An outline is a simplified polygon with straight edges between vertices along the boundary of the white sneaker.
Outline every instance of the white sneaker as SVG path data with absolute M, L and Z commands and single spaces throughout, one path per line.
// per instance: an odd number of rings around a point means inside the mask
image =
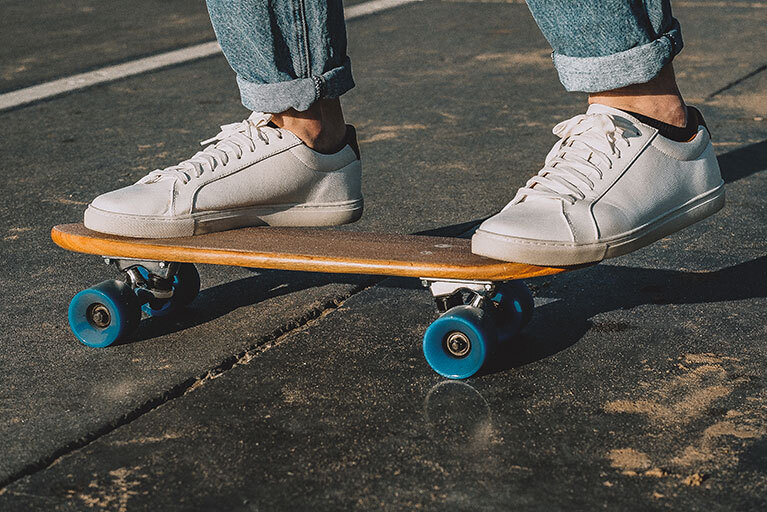
M 293 226 L 328 226 L 354 222 L 361 216 L 363 208 L 361 189 L 361 166 L 354 128 L 347 126 L 347 145 L 337 153 L 328 155 L 313 151 L 291 132 L 269 125 L 270 114 L 253 113 L 246 121 L 223 126 L 220 133 L 201 144 L 212 144 L 189 159 L 166 169 L 153 171 L 135 184 L 99 196 L 88 206 L 84 216 L 85 226 L 93 230 L 122 236 L 155 238 L 187 236 L 254 225 Z
M 625 112 L 602 105 L 592 104 L 587 112 L 557 125 L 553 130 L 561 139 L 547 155 L 543 169 L 527 183 L 501 212 L 482 223 L 472 238 L 472 252 L 496 259 L 539 265 L 564 266 L 598 261 L 633 251 L 715 213 L 724 206 L 724 186 L 708 132 L 699 117 L 697 133 L 689 142 L 675 142 L 658 134 L 658 130 L 641 122 Z

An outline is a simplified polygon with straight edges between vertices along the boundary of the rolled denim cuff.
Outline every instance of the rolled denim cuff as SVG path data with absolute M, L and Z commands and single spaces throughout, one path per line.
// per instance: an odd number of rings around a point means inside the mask
M 615 54 L 596 57 L 572 57 L 554 53 L 552 57 L 561 82 L 567 91 L 594 92 L 602 92 L 634 84 L 645 83 L 655 77 L 665 65 L 669 63 L 684 47 L 679 22 L 674 18 L 674 23 L 670 30 L 652 41 Z
M 337 98 L 355 86 L 352 75 L 350 58 L 346 57 L 342 65 L 332 69 L 320 75 L 274 83 L 257 83 L 248 81 L 237 75 L 237 81 L 240 91 L 242 104 L 251 111 L 258 112 L 276 113 L 283 112 L 291 108 L 300 111 L 305 111 L 318 100 L 324 98 Z

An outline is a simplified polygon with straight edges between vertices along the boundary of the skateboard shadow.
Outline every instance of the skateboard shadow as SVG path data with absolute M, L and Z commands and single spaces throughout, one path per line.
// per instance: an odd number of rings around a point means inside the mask
M 144 318 L 135 336 L 119 344 L 128 344 L 160 337 L 206 323 L 223 316 L 239 308 L 309 289 L 321 287 L 332 284 L 349 284 L 355 286 L 349 293 L 355 293 L 363 288 L 375 284 L 377 279 L 369 276 L 280 271 L 276 270 L 259 270 L 259 274 L 201 290 L 196 299 L 187 307 L 171 316 L 155 318 Z M 297 316 L 305 315 L 307 311 L 303 308 L 296 311 Z M 308 309 L 309 305 L 299 302 Z
M 349 284 L 355 286 L 349 293 L 353 294 L 362 289 L 385 280 L 387 276 L 373 276 L 349 274 L 325 274 L 321 273 L 269 270 L 250 268 L 256 275 L 201 290 L 197 298 L 183 310 L 176 313 L 171 317 L 149 318 L 143 319 L 136 336 L 115 344 L 127 344 L 144 341 L 187 329 L 208 322 L 225 315 L 239 308 L 309 289 L 334 284 Z M 483 219 L 469 221 L 422 231 L 414 234 L 436 236 L 458 236 L 465 235 L 481 223 Z M 419 288 L 420 284 L 417 279 L 399 282 L 404 287 Z M 297 311 L 297 317 L 307 313 L 303 308 Z
M 533 320 L 481 373 L 488 374 L 521 366 L 547 358 L 574 345 L 590 330 L 617 334 L 644 326 L 630 322 L 604 322 L 592 319 L 602 313 L 619 310 L 629 310 L 643 305 L 660 304 L 682 305 L 689 304 L 705 304 L 767 297 L 767 255 L 753 260 L 715 271 L 706 272 L 648 269 L 602 264 L 576 272 L 530 281 L 531 288 L 536 289 L 536 295 L 556 300 L 537 307 Z

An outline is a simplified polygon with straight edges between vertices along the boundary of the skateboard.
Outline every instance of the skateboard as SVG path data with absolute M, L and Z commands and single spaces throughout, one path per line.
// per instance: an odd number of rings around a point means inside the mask
M 251 227 L 181 238 L 161 239 L 135 239 L 94 232 L 77 223 L 54 226 L 50 235 L 54 242 L 66 250 L 98 255 L 121 272 L 121 279 L 104 281 L 75 295 L 69 306 L 68 317 L 71 330 L 81 342 L 90 347 L 105 347 L 130 337 L 140 322 L 142 313 L 155 317 L 168 315 L 192 302 L 200 288 L 200 278 L 194 263 L 299 271 L 394 276 L 418 278 L 432 293 L 440 315 L 426 330 L 423 340 L 423 350 L 426 361 L 441 376 L 457 379 L 466 378 L 477 372 L 495 350 L 512 338 L 529 322 L 534 308 L 532 295 L 521 279 L 555 274 L 573 269 L 503 262 L 471 254 L 469 239 L 460 238 L 345 231 L 310 228 Z

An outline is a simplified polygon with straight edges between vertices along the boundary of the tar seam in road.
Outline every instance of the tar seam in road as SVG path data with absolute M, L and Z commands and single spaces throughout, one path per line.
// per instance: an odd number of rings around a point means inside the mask
M 279 345 L 290 336 L 316 324 L 329 314 L 339 309 L 352 297 L 378 284 L 384 278 L 372 278 L 341 296 L 328 300 L 299 317 L 280 327 L 271 333 L 261 337 L 254 343 L 239 353 L 228 357 L 213 368 L 200 375 L 187 379 L 159 395 L 151 398 L 133 410 L 69 443 L 55 450 L 50 454 L 29 464 L 0 481 L 0 491 L 17 481 L 25 477 L 46 469 L 61 458 L 81 449 L 163 405 L 198 389 L 208 381 L 216 378 L 236 366 L 248 364 L 259 354 Z
M 767 64 L 764 64 L 753 71 L 730 83 L 708 95 L 707 98 L 708 99 L 712 98 L 749 79 L 755 76 L 763 71 L 767 70 Z

